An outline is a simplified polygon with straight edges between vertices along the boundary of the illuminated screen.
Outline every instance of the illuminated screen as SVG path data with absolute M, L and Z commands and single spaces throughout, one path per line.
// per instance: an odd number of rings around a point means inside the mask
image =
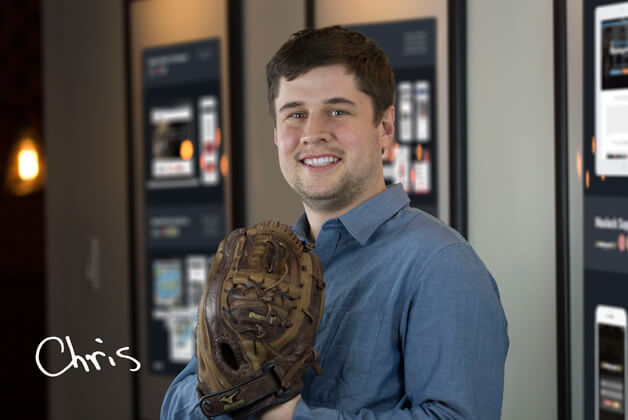
M 625 362 L 624 357 L 625 352 L 624 345 L 624 341 L 625 329 L 621 327 L 608 325 L 600 324 L 598 328 L 599 340 L 599 356 L 598 363 L 599 385 L 599 420 L 624 420 L 624 398 L 625 394 L 624 389 L 625 385 L 624 380 L 625 376 L 624 367 Z

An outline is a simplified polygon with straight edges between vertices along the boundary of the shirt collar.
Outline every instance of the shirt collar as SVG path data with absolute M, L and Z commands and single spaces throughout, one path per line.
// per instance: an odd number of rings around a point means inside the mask
M 304 211 L 295 224 L 292 229 L 300 240 L 305 243 L 309 243 L 308 237 L 309 227 L 309 223 L 306 215 Z
M 380 193 L 336 219 L 342 223 L 348 232 L 360 245 L 364 245 L 377 228 L 401 209 L 409 204 L 410 200 L 404 191 L 401 184 L 387 186 L 386 190 Z M 309 230 L 309 223 L 304 212 L 294 226 L 293 230 L 302 241 L 307 242 L 307 233 Z M 323 228 L 332 222 L 333 219 L 324 223 Z

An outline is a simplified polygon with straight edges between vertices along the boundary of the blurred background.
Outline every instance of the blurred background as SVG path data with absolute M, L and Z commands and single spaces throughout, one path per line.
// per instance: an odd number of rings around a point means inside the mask
M 23 413 L 24 406 L 29 407 L 33 418 L 46 418 L 45 396 L 46 392 L 45 381 L 34 362 L 34 351 L 46 332 L 45 270 L 44 190 L 41 183 L 28 185 L 25 190 L 16 190 L 11 186 L 9 173 L 15 173 L 15 163 L 21 142 L 26 139 L 32 140 L 24 147 L 32 151 L 34 141 L 42 147 L 42 79 L 41 36 L 41 5 L 39 1 L 0 2 L 0 55 L 4 57 L 0 61 L 0 130 L 3 134 L 0 143 L 0 168 L 2 187 L 0 194 L 0 230 L 2 234 L 2 251 L 0 255 L 0 280 L 4 286 L 0 298 L 1 314 L 5 321 L 2 328 L 3 336 L 0 357 L 2 361 L 3 400 L 11 403 L 7 406 L 9 413 Z M 38 396 L 39 403 L 33 405 L 33 396 Z M 31 178 L 32 170 L 25 175 Z
M 400 63 L 398 78 L 406 78 L 420 108 L 419 87 L 431 86 L 429 121 L 433 137 L 408 140 L 406 168 L 400 163 L 404 153 L 388 158 L 390 181 L 403 183 L 425 208 L 450 224 L 459 210 L 464 216 L 464 234 L 497 280 L 509 325 L 511 348 L 507 359 L 503 419 L 555 419 L 558 411 L 557 379 L 555 195 L 553 5 L 546 0 L 418 1 L 393 0 L 382 2 L 279 0 L 92 0 L 5 0 L 0 3 L 0 169 L 3 189 L 0 194 L 2 310 L 3 418 L 74 419 L 157 419 L 165 389 L 189 358 L 196 299 L 217 242 L 233 228 L 273 218 L 292 225 L 303 209 L 279 172 L 266 101 L 265 63 L 290 34 L 304 27 L 340 24 L 364 27 L 403 21 L 421 37 L 409 39 L 430 54 L 429 60 L 416 64 L 416 74 Z M 451 7 L 456 4 L 465 11 L 461 37 L 466 67 L 460 69 L 465 97 L 453 97 L 450 75 Z M 466 118 L 465 135 L 455 137 L 466 144 L 461 186 L 449 183 L 461 163 L 450 159 L 451 120 Z M 63 374 L 46 377 L 37 361 L 50 373 L 60 373 L 72 359 L 70 345 L 79 357 L 101 351 L 99 370 L 87 359 L 88 373 L 80 359 Z M 579 1 L 568 1 L 571 20 L 580 23 Z M 141 362 L 140 370 L 132 373 L 133 363 L 117 354 L 121 350 Z M 468 199 L 451 207 L 454 192 L 464 190 Z M 576 46 L 582 35 L 577 25 L 568 33 Z M 452 114 L 451 102 L 462 103 L 462 114 Z M 578 72 L 569 88 L 579 96 Z M 574 418 L 582 418 L 581 405 L 574 404 Z M 580 390 L 579 375 L 574 373 L 574 390 Z M 576 138 L 580 129 L 575 121 L 571 131 Z

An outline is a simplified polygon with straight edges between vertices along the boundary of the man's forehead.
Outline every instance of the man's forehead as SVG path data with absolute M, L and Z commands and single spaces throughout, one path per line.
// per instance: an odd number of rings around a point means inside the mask
M 315 73 L 318 74 L 339 74 L 355 78 L 355 73 L 350 70 L 345 64 L 327 64 L 325 65 L 315 66 L 300 74 L 296 77 L 290 80 L 283 76 L 279 78 L 280 83 L 290 82 L 305 78 Z
M 323 101 L 329 101 L 333 98 L 344 97 L 351 93 L 356 93 L 359 91 L 356 80 L 355 75 L 348 70 L 345 65 L 326 65 L 313 68 L 293 79 L 289 80 L 283 76 L 279 79 L 277 96 L 275 99 L 276 106 L 281 107 L 282 105 L 279 101 L 284 102 L 305 101 L 309 99 L 315 99 Z

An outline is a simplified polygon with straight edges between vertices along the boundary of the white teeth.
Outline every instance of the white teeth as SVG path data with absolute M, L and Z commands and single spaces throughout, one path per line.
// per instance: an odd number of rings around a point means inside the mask
M 335 157 L 325 156 L 327 157 L 322 157 L 311 159 L 305 159 L 303 160 L 306 165 L 311 166 L 324 166 L 339 161 L 339 159 Z

